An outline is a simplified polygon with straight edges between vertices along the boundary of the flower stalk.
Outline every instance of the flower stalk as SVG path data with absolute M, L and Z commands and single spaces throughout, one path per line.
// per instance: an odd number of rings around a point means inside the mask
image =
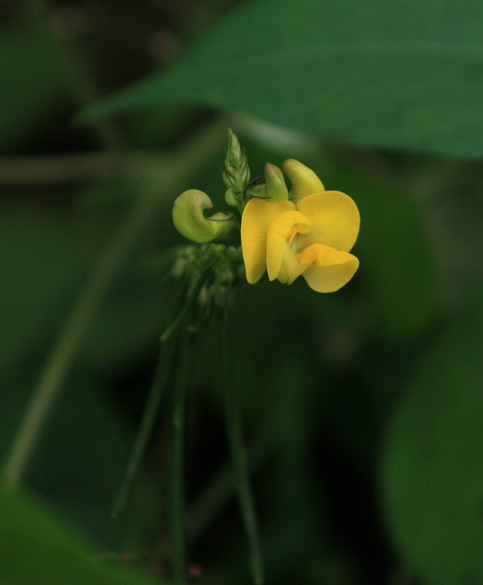
M 195 345 L 192 332 L 185 332 L 180 344 L 180 354 L 177 369 L 178 374 L 175 384 L 172 409 L 171 428 L 172 453 L 171 468 L 171 540 L 173 555 L 173 575 L 175 585 L 187 585 L 187 564 L 186 526 L 184 477 L 186 410 L 187 397 L 191 378 L 193 359 L 195 355 Z
M 250 471 L 242 427 L 239 399 L 232 369 L 233 354 L 231 346 L 231 337 L 229 331 L 227 309 L 222 313 L 222 322 L 220 340 L 220 349 L 223 360 L 223 380 L 225 388 L 226 412 L 226 424 L 234 481 L 244 526 L 250 550 L 250 567 L 254 585 L 262 585 L 264 581 L 264 566 L 258 524 L 253 495 L 250 483 Z

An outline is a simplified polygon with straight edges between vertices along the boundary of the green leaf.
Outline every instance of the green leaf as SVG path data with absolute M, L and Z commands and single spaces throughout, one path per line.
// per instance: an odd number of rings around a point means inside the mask
M 483 371 L 481 352 L 483 345 L 483 295 L 481 290 L 474 302 L 445 333 L 424 359 L 394 420 L 390 432 L 384 469 L 386 507 L 389 523 L 401 553 L 410 570 L 430 585 L 469 585 L 483 582 L 483 445 L 483 394 L 481 390 Z
M 483 90 L 483 38 L 481 31 L 483 4 L 467 0 L 455 3 L 432 0 L 375 0 L 369 3 L 356 0 L 288 0 L 282 4 L 277 0 L 260 0 L 242 5 L 201 38 L 179 63 L 166 72 L 157 73 L 89 110 L 90 117 L 137 109 L 155 108 L 162 102 L 209 104 L 224 109 L 240 111 L 276 123 L 333 139 L 351 141 L 362 144 L 468 156 L 482 155 L 483 151 L 483 110 L 480 103 Z
M 371 327 L 383 332 L 384 336 L 400 340 L 409 338 L 422 332 L 435 314 L 437 296 L 434 259 L 428 234 L 425 233 L 422 208 L 396 185 L 388 181 L 383 185 L 370 176 L 342 163 L 335 163 L 323 180 L 327 188 L 341 190 L 354 198 L 361 212 L 361 231 L 353 252 L 362 261 L 354 282 L 360 281 L 365 290 L 365 306 L 360 308 L 366 315 Z
M 63 584 L 78 585 L 153 585 L 152 581 L 130 573 L 105 569 L 92 560 L 93 553 L 76 533 L 62 524 L 44 505 L 25 495 L 15 496 L 0 488 L 0 508 L 1 512 L 0 533 L 0 582 L 10 585 L 59 585 Z

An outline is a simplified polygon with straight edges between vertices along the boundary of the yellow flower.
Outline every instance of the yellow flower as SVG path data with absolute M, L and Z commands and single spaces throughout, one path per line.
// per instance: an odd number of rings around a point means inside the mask
M 359 265 L 358 259 L 349 252 L 357 239 L 360 223 L 359 211 L 353 200 L 342 192 L 325 190 L 323 184 L 314 172 L 300 162 L 290 159 L 282 164 L 285 172 L 292 182 L 291 201 L 280 169 L 268 164 L 265 170 L 267 199 L 253 198 L 246 204 L 242 217 L 241 238 L 247 281 L 252 284 L 258 282 L 266 270 L 271 281 L 278 279 L 281 283 L 291 284 L 301 274 L 312 289 L 318 292 L 333 292 L 341 288 L 352 278 Z M 281 181 L 284 189 L 282 194 Z

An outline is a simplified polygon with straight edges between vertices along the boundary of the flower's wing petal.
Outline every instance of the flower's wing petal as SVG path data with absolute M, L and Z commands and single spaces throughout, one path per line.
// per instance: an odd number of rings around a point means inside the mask
M 261 278 L 265 271 L 266 266 L 267 235 L 269 224 L 280 214 L 286 211 L 294 208 L 294 204 L 288 201 L 278 202 L 272 202 L 253 198 L 246 205 L 242 216 L 241 233 L 242 248 L 247 280 L 250 284 L 254 284 Z
M 300 162 L 293 159 L 287 159 L 283 164 L 283 168 L 290 180 L 292 185 L 291 194 L 294 199 L 298 200 L 312 194 L 321 192 L 325 190 L 324 185 L 314 171 Z
M 353 255 L 322 244 L 313 244 L 297 255 L 297 259 L 301 264 L 312 263 L 302 274 L 311 288 L 318 292 L 334 292 L 338 290 L 348 282 L 353 277 L 359 266 L 359 260 Z
M 300 246 L 306 247 L 312 244 L 319 243 L 348 252 L 353 246 L 358 236 L 360 224 L 360 216 L 357 206 L 349 196 L 341 192 L 335 191 L 326 191 L 305 197 L 297 202 L 297 208 L 312 221 L 313 225 L 311 232 L 300 239 Z
M 291 210 L 280 214 L 272 221 L 268 229 L 267 240 L 267 270 L 270 281 L 277 278 L 282 282 L 289 284 L 299 276 L 306 266 L 301 266 L 297 261 L 294 253 L 289 245 L 296 234 L 303 233 L 307 233 L 311 227 L 311 221 L 301 213 L 295 210 Z

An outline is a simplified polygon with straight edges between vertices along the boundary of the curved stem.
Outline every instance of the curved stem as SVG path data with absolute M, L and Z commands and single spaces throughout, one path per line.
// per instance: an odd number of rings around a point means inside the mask
M 16 436 L 5 467 L 5 483 L 12 488 L 17 485 L 24 471 L 31 453 L 50 410 L 57 396 L 62 383 L 75 357 L 86 332 L 107 292 L 123 264 L 136 239 L 151 213 L 153 205 L 152 198 L 144 200 L 127 220 L 101 255 L 90 279 L 81 291 L 79 298 L 67 320 L 47 361 L 24 418 Z
M 67 318 L 56 342 L 46 362 L 23 420 L 18 430 L 6 461 L 4 476 L 6 485 L 13 489 L 19 484 L 39 436 L 87 331 L 96 313 L 137 240 L 154 221 L 162 198 L 168 194 L 176 193 L 179 184 L 184 183 L 192 172 L 222 144 L 225 132 L 225 121 L 219 121 L 190 141 L 189 145 L 173 156 L 168 167 L 160 168 L 160 174 L 150 178 L 152 183 L 146 193 L 138 198 L 133 210 L 101 254 L 90 279 L 81 291 L 71 313 Z

